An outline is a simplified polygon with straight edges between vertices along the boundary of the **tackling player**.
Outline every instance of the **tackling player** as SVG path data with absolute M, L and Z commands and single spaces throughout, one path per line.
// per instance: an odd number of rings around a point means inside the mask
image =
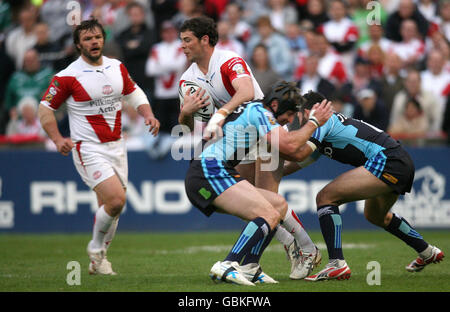
M 208 142 L 199 156 L 191 161 L 185 180 L 186 193 L 192 204 L 208 217 L 216 211 L 223 213 L 234 215 L 248 222 L 227 257 L 222 261 L 216 262 L 211 270 L 210 276 L 214 279 L 246 285 L 254 285 L 254 283 L 278 283 L 273 279 L 263 272 L 259 264 L 259 260 L 265 248 L 270 242 L 275 228 L 280 222 L 288 231 L 292 231 L 297 225 L 293 217 L 287 214 L 287 203 L 283 197 L 271 191 L 256 188 L 248 181 L 241 177 L 234 167 L 243 159 L 235 156 L 247 152 L 261 138 L 272 144 L 272 148 L 277 148 L 283 157 L 290 159 L 297 159 L 296 154 L 318 126 L 324 124 L 331 115 L 331 105 L 326 100 L 315 106 L 315 113 L 310 115 L 310 121 L 300 130 L 288 132 L 277 123 L 271 112 L 264 108 L 261 102 L 243 103 L 227 117 L 223 126 L 224 136 Z M 301 96 L 298 89 L 287 84 L 286 100 L 299 105 L 301 101 Z M 194 102 L 202 103 L 203 99 L 193 96 L 186 96 L 184 105 L 190 105 Z M 291 117 L 286 117 L 286 122 L 293 118 L 294 112 Z
M 393 139 L 386 133 L 365 122 L 346 117 L 339 113 L 335 113 L 325 124 L 317 129 L 305 145 L 301 148 L 300 159 L 310 158 L 310 162 L 315 160 L 322 154 L 343 163 L 352 165 L 356 168 L 344 173 L 325 186 L 318 194 L 316 198 L 317 210 L 322 234 L 326 243 L 329 257 L 329 262 L 322 271 L 308 277 L 304 280 L 317 281 L 335 279 L 350 279 L 351 271 L 343 257 L 341 236 L 342 226 L 342 221 L 339 211 L 339 205 L 350 202 L 361 200 L 365 200 L 364 213 L 366 219 L 373 224 L 384 229 L 406 243 L 418 253 L 418 257 L 407 266 L 406 270 L 412 272 L 421 271 L 427 264 L 440 262 L 444 257 L 443 251 L 427 243 L 419 233 L 402 217 L 389 211 L 400 195 L 410 191 L 413 183 L 415 169 L 412 159 L 399 143 Z M 306 101 L 299 114 L 300 125 L 307 123 L 314 104 L 325 99 L 320 93 L 310 92 L 304 95 Z M 285 175 L 289 174 L 306 165 L 291 162 L 285 166 Z
M 187 58 L 192 64 L 183 74 L 180 80 L 180 86 L 183 81 L 191 81 L 208 91 L 218 110 L 213 116 L 204 130 L 204 138 L 209 139 L 215 136 L 220 131 L 226 117 L 241 104 L 249 101 L 262 100 L 264 96 L 249 66 L 242 57 L 231 51 L 222 50 L 215 48 L 218 38 L 216 26 L 212 19 L 205 17 L 188 19 L 180 28 L 180 38 L 182 42 L 182 48 Z M 276 233 L 276 238 L 286 247 L 291 263 L 291 278 L 299 279 L 305 277 L 304 268 L 310 266 L 304 258 L 316 253 L 315 248 L 297 216 L 290 209 L 290 214 L 299 223 L 295 232 L 297 242 L 292 235 L 281 228 Z M 205 106 L 206 102 L 192 100 L 189 104 L 185 102 L 181 109 L 178 123 L 186 125 L 192 130 L 194 126 L 193 113 Z M 242 177 L 248 180 L 251 184 L 255 184 L 255 177 L 256 171 L 254 150 L 237 165 L 236 169 Z M 194 96 L 200 99 L 204 93 L 199 89 Z M 300 247 L 306 247 L 304 256 L 300 255 Z M 287 110 L 280 110 L 277 114 L 283 115 Z
M 150 125 L 149 130 L 156 137 L 160 126 L 159 121 L 154 117 L 149 101 L 141 89 L 130 77 L 126 68 L 120 61 L 103 56 L 103 50 L 105 39 L 105 32 L 102 26 L 96 19 L 84 21 L 74 29 L 73 36 L 74 44 L 81 56 L 65 69 L 55 75 L 41 101 L 39 107 L 39 116 L 42 127 L 56 146 L 59 153 L 66 156 L 72 151 L 73 162 L 82 179 L 96 194 L 99 207 L 95 215 L 92 239 L 86 248 L 90 259 L 89 274 L 115 274 L 106 256 L 106 251 L 116 231 L 119 216 L 126 201 L 125 191 L 127 186 L 128 172 L 127 154 L 124 141 L 121 134 L 122 99 L 134 106 L 140 115 L 144 117 L 146 125 Z M 71 138 L 64 138 L 59 131 L 54 113 L 63 103 L 67 103 Z

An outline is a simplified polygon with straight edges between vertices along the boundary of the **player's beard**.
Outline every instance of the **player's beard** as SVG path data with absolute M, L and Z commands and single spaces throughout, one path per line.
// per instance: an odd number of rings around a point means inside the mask
M 102 57 L 103 53 L 103 47 L 99 47 L 100 51 L 100 53 L 96 56 L 91 55 L 90 51 L 82 47 L 80 51 L 81 54 L 92 62 L 94 63 L 96 62 Z

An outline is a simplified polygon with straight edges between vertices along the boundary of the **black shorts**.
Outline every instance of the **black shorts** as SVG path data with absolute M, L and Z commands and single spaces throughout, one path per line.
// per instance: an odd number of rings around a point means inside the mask
M 202 158 L 191 160 L 185 180 L 185 187 L 186 193 L 191 203 L 207 216 L 209 216 L 217 209 L 211 204 L 215 199 L 228 188 L 242 180 L 244 180 L 234 168 L 225 162 L 219 160 Z
M 413 161 L 407 152 L 400 146 L 388 149 L 382 151 L 370 159 L 365 163 L 364 167 L 369 171 L 391 187 L 396 193 L 403 195 L 408 192 L 410 192 L 413 184 L 415 169 Z

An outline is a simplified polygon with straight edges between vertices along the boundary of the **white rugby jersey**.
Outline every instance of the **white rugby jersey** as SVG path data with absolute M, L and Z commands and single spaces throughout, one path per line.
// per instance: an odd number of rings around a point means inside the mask
M 121 121 L 122 99 L 124 95 L 128 95 L 136 89 L 135 83 L 131 78 L 126 68 L 120 61 L 103 56 L 103 64 L 99 66 L 91 66 L 80 57 L 66 68 L 55 75 L 40 103 L 56 111 L 65 101 L 68 110 L 71 138 L 74 142 L 87 141 L 101 143 L 110 142 L 120 139 L 122 130 Z
M 339 21 L 331 20 L 323 24 L 319 29 L 325 36 L 330 42 L 338 42 L 342 43 L 351 42 L 356 42 L 359 36 L 358 29 L 351 19 L 346 17 Z
M 210 60 L 207 74 L 204 75 L 196 63 L 192 63 L 190 67 L 185 71 L 180 80 L 179 85 L 180 87 L 183 81 L 191 81 L 196 83 L 202 88 L 207 90 L 212 98 L 216 107 L 219 108 L 226 104 L 236 92 L 232 85 L 232 81 L 237 78 L 248 76 L 252 78 L 254 89 L 254 96 L 253 100 L 258 100 L 263 99 L 264 95 L 250 68 L 243 58 L 234 52 L 226 50 L 222 50 L 215 48 Z

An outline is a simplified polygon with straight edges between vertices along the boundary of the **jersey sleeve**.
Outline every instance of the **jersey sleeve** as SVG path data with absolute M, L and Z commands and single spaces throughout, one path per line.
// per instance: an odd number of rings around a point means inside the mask
M 309 139 L 308 142 L 312 143 L 317 148 L 321 147 L 322 142 L 325 137 L 329 132 L 332 126 L 334 115 L 325 123 L 325 124 L 320 127 L 317 128 Z
M 262 105 L 252 105 L 248 113 L 250 125 L 255 126 L 260 137 L 264 136 L 275 128 L 280 126 L 271 112 L 262 107 Z
M 250 71 L 245 61 L 240 57 L 234 57 L 223 63 L 220 68 L 223 84 L 230 95 L 233 96 L 235 92 L 234 88 L 232 85 L 233 80 L 242 77 L 251 77 Z
M 132 79 L 128 71 L 122 62 L 120 65 L 120 70 L 122 75 L 123 81 L 123 88 L 122 93 L 123 95 L 127 95 L 133 92 L 136 88 L 136 84 Z
M 73 81 L 72 77 L 54 76 L 49 86 L 43 96 L 40 103 L 48 107 L 53 110 L 57 110 L 67 99 L 72 93 L 72 89 Z

